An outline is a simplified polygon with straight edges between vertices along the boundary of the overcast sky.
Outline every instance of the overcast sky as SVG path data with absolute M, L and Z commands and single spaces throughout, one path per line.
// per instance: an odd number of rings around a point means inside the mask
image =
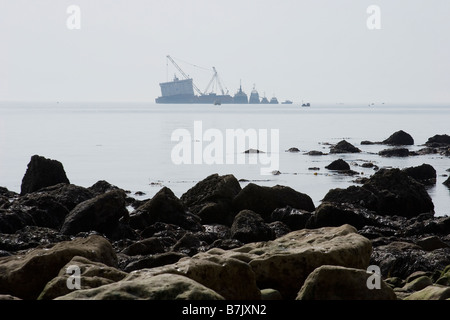
M 215 66 L 225 86 L 234 94 L 242 81 L 243 89 L 249 94 L 254 83 L 262 96 L 265 92 L 268 98 L 275 94 L 279 100 L 326 102 L 446 103 L 450 105 L 450 0 L 440 0 L 197 0 L 0 0 L 0 100 L 53 101 L 131 101 L 153 102 L 160 93 L 159 83 L 167 80 L 166 54 L 179 59 L 179 65 L 192 77 L 199 88 L 205 89 L 212 73 L 181 62 L 186 61 L 209 69 Z M 371 16 L 366 10 L 371 4 L 380 7 L 381 29 L 369 30 L 366 22 Z M 80 29 L 67 29 L 67 20 L 72 16 L 66 12 L 70 4 L 80 7 Z M 169 71 L 171 78 L 175 70 L 171 67 Z

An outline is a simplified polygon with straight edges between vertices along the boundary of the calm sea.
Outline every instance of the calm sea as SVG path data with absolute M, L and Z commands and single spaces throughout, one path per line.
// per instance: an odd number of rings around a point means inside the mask
M 317 206 L 328 191 L 333 188 L 345 188 L 354 184 L 357 177 L 368 177 L 374 173 L 373 169 L 360 167 L 362 163 L 370 161 L 381 167 L 408 167 L 428 163 L 438 171 L 437 185 L 428 189 L 436 208 L 436 215 L 450 214 L 450 191 L 442 183 L 450 166 L 450 158 L 437 155 L 418 156 L 403 158 L 381 158 L 375 153 L 387 147 L 379 145 L 360 145 L 363 140 L 382 141 L 398 130 L 404 130 L 413 136 L 415 143 L 409 150 L 419 150 L 429 137 L 439 134 L 449 134 L 450 107 L 441 106 L 343 105 L 313 105 L 309 108 L 301 107 L 297 104 L 287 105 L 159 105 L 151 103 L 4 103 L 0 104 L 0 185 L 19 193 L 22 178 L 32 155 L 37 154 L 61 161 L 71 183 L 87 187 L 99 180 L 105 180 L 133 193 L 140 191 L 146 194 L 140 198 L 151 198 L 163 185 L 171 188 L 176 195 L 180 196 L 196 183 L 213 173 L 234 174 L 237 179 L 243 179 L 267 186 L 286 185 L 309 195 Z M 279 135 L 279 147 L 275 150 L 268 145 L 264 151 L 270 156 L 279 158 L 279 175 L 261 175 L 260 168 L 264 167 L 257 155 L 246 155 L 246 164 L 231 164 L 226 161 L 226 131 L 238 129 L 250 130 L 259 134 L 267 132 L 268 142 L 276 129 Z M 221 133 L 223 138 L 223 164 L 202 164 L 174 164 L 171 154 L 178 142 L 170 140 L 175 130 L 182 129 L 191 134 L 192 155 L 194 157 L 194 144 L 205 137 L 194 132 L 196 120 L 201 122 L 203 132 Z M 309 156 L 303 153 L 313 150 L 329 152 L 329 144 L 338 143 L 342 138 L 363 150 L 360 154 Z M 339 157 L 346 160 L 359 175 L 351 177 L 330 172 L 324 167 Z M 302 152 L 292 153 L 284 151 L 292 147 L 298 148 Z M 213 142 L 203 141 L 203 151 Z M 236 147 L 234 151 L 236 155 L 244 152 Z M 257 164 L 250 164 L 250 159 L 256 160 Z M 249 182 L 242 181 L 242 186 Z

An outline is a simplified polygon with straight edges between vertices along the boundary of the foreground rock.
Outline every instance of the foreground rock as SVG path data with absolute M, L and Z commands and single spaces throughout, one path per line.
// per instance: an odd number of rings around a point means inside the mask
M 323 201 L 327 202 L 344 203 L 348 203 L 361 206 L 382 215 L 396 215 L 408 217 L 413 217 L 425 212 L 434 212 L 434 205 L 424 186 L 413 179 L 399 169 L 382 169 L 377 172 L 361 186 L 356 187 L 352 186 L 346 189 L 332 189 L 325 196 Z
M 56 298 L 56 300 L 223 300 L 224 298 L 212 290 L 204 286 L 199 283 L 184 276 L 171 274 L 160 274 L 160 275 L 146 277 L 148 276 L 143 275 L 138 277 L 134 276 L 130 279 L 87 290 L 78 290 L 64 296 Z
M 21 195 L 36 191 L 42 188 L 55 185 L 61 183 L 70 183 L 67 177 L 62 164 L 56 160 L 48 159 L 38 155 L 33 155 L 29 163 L 25 174 L 22 181 L 21 188 Z
M 296 300 L 396 300 L 397 298 L 393 290 L 383 280 L 379 280 L 380 288 L 369 289 L 367 282 L 373 283 L 370 278 L 372 274 L 360 269 L 351 268 L 347 268 L 339 266 L 330 266 L 326 265 L 318 268 L 311 272 L 297 296 Z
M 36 299 L 48 282 L 56 276 L 57 276 L 63 266 L 67 264 L 74 256 L 81 256 L 95 262 L 100 262 L 113 267 L 117 267 L 117 256 L 109 241 L 102 237 L 94 235 L 86 238 L 78 238 L 71 241 L 60 242 L 49 248 L 35 249 L 26 254 L 10 256 L 0 258 L 0 293 L 12 295 L 24 299 Z
M 294 299 L 309 274 L 318 267 L 324 265 L 335 265 L 353 268 L 366 269 L 369 262 L 372 248 L 369 240 L 357 234 L 355 228 L 348 225 L 344 225 L 336 228 L 304 229 L 290 233 L 273 241 L 261 243 L 252 243 L 231 251 L 242 254 L 241 258 L 247 260 L 256 276 L 256 280 L 259 288 L 272 288 L 278 290 L 284 299 Z
M 75 256 L 72 260 L 65 265 L 59 272 L 58 276 L 49 281 L 39 296 L 37 300 L 50 300 L 70 293 L 75 290 L 82 289 L 90 289 L 113 283 L 121 280 L 127 276 L 127 273 L 121 271 L 115 268 L 99 262 L 93 262 L 83 257 Z M 73 277 L 73 269 L 75 266 L 79 271 L 80 288 L 76 288 L 70 289 L 67 284 L 69 281 L 72 285 L 74 281 L 68 277 Z

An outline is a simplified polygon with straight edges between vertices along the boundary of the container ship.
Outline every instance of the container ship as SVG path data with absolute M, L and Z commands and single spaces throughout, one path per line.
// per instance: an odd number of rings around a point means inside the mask
M 175 74 L 173 81 L 160 83 L 161 92 L 161 96 L 155 99 L 155 102 L 161 104 L 213 104 L 217 105 L 224 104 L 253 104 L 266 103 L 265 98 L 260 100 L 258 93 L 254 87 L 249 98 L 246 93 L 242 90 L 242 85 L 240 85 L 239 89 L 234 96 L 229 95 L 228 92 L 223 89 L 217 70 L 213 67 L 214 74 L 205 91 L 202 92 L 194 83 L 193 79 L 188 76 L 177 64 L 169 54 L 167 58 L 176 68 L 185 79 L 179 79 Z M 209 89 L 214 82 L 220 88 L 221 94 L 214 93 L 212 92 L 208 93 Z M 278 103 L 277 98 L 270 100 L 270 103 Z

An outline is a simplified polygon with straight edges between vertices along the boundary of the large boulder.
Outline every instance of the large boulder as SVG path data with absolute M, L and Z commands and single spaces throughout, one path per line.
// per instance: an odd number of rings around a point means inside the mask
M 148 227 L 157 222 L 162 222 L 179 226 L 187 230 L 198 231 L 203 229 L 199 218 L 195 215 L 188 211 L 182 201 L 176 197 L 172 191 L 168 187 L 163 187 L 153 198 L 147 201 L 131 213 L 129 223 L 132 228 L 143 230 Z
M 119 281 L 126 277 L 128 274 L 115 268 L 99 262 L 93 262 L 83 257 L 76 256 L 62 268 L 57 276 L 47 283 L 45 287 L 39 296 L 37 300 L 50 300 L 70 293 L 74 290 L 81 290 L 99 287 L 105 285 Z M 67 283 L 72 281 L 68 278 L 74 276 L 72 267 L 77 267 L 79 271 L 79 281 L 80 287 L 76 288 L 70 289 Z
M 409 150 L 406 148 L 389 148 L 391 149 L 386 149 L 379 151 L 378 155 L 385 157 L 408 157 L 410 154 Z
M 261 241 L 265 241 L 272 240 L 274 236 L 272 231 L 261 216 L 250 210 L 243 210 L 236 216 L 233 223 L 231 227 L 231 237 L 245 243 Z
M 350 170 L 350 166 L 347 162 L 342 159 L 339 159 L 334 161 L 327 166 L 325 168 L 329 170 L 334 170 L 343 171 Z
M 436 171 L 431 165 L 427 164 L 422 164 L 422 165 L 414 167 L 409 167 L 402 170 L 409 176 L 413 178 L 417 181 L 426 185 L 435 184 L 437 176 Z
M 399 169 L 382 169 L 377 172 L 360 187 L 352 186 L 346 189 L 331 189 L 325 196 L 323 202 L 348 203 L 361 206 L 382 215 L 396 215 L 408 217 L 413 217 L 423 213 L 434 213 L 434 205 L 427 191 L 423 185 L 415 180 Z
M 299 192 L 289 187 L 277 185 L 273 187 L 259 186 L 250 182 L 246 187 L 245 186 L 233 200 L 233 205 L 236 211 L 239 212 L 246 209 L 251 210 L 261 215 L 266 220 L 268 219 L 273 211 L 278 208 L 283 208 L 287 206 L 300 210 L 305 210 L 311 212 L 315 210 L 314 204 L 311 198 L 307 195 Z
M 179 275 L 187 277 L 213 290 L 228 300 L 260 300 L 260 291 L 256 284 L 255 275 L 251 268 L 246 261 L 241 261 L 242 255 L 235 257 L 227 255 L 228 251 L 216 248 L 206 252 L 202 252 L 188 258 L 182 258 L 176 263 L 155 268 L 138 270 L 131 273 L 129 277 L 124 280 L 132 280 L 142 278 L 150 277 L 162 274 Z
M 361 269 L 325 265 L 316 269 L 309 275 L 297 296 L 296 300 L 397 300 L 396 296 L 392 288 L 387 285 L 380 277 L 379 280 L 380 287 L 369 289 L 368 282 L 372 285 L 372 279 L 368 278 L 374 276 L 373 274 Z
M 435 148 L 444 147 L 450 146 L 450 136 L 446 134 L 442 134 L 444 135 L 436 135 L 432 137 L 429 138 L 425 144 L 426 146 Z
M 407 300 L 446 300 L 450 299 L 450 287 L 446 286 L 436 285 L 430 285 L 419 291 L 416 291 L 404 299 Z
M 279 221 L 283 223 L 289 227 L 291 231 L 299 230 L 305 228 L 306 225 L 312 214 L 308 211 L 295 209 L 288 206 L 288 207 L 275 209 L 270 216 L 270 221 L 272 222 Z
M 9 256 L 0 258 L 0 293 L 12 295 L 24 299 L 36 299 L 50 280 L 57 276 L 63 266 L 67 264 L 74 256 L 82 256 L 94 262 L 100 262 L 109 266 L 116 267 L 118 262 L 116 254 L 110 242 L 101 236 L 94 235 L 86 238 L 77 238 L 71 241 L 66 241 L 60 242 L 49 248 L 43 248 L 35 249 L 25 254 Z
M 414 145 L 414 140 L 411 135 L 402 130 L 400 130 L 391 135 L 391 136 L 383 141 L 382 144 L 393 145 L 399 146 L 402 145 Z
M 198 215 L 201 219 L 203 224 L 219 223 L 220 224 L 231 225 L 234 217 L 232 205 L 233 198 L 242 190 L 238 180 L 232 175 L 219 176 L 217 173 L 209 176 L 205 179 L 199 182 L 180 197 L 180 199 L 191 212 Z
M 77 290 L 63 296 L 56 298 L 56 300 L 225 300 L 222 296 L 212 290 L 189 278 L 181 275 L 171 274 L 161 274 L 154 276 L 147 276 L 144 274 L 139 276 L 125 279 L 121 281 L 95 288 L 83 290 Z
M 119 219 L 128 217 L 128 212 L 125 203 L 125 195 L 122 191 L 116 190 L 118 191 L 111 191 L 79 204 L 68 214 L 61 228 L 61 233 L 68 235 L 75 235 L 80 232 L 89 231 L 96 231 L 112 237 L 119 227 Z
M 330 152 L 331 154 L 344 153 L 360 153 L 361 151 L 360 149 L 354 146 L 350 143 L 345 140 L 342 140 L 335 145 L 330 148 Z
M 248 262 L 256 276 L 256 280 L 259 288 L 270 288 L 278 290 L 284 299 L 294 299 L 310 273 L 318 267 L 325 265 L 335 265 L 360 269 L 364 269 L 368 267 L 372 249 L 371 242 L 366 238 L 357 234 L 356 229 L 348 224 L 335 228 L 305 229 L 292 232 L 284 236 L 268 242 L 251 243 L 239 248 L 231 250 L 228 255 L 242 258 Z
M 59 161 L 46 158 L 38 155 L 32 156 L 27 168 L 26 172 L 22 180 L 21 189 L 21 195 L 36 191 L 42 188 L 55 185 L 61 183 L 70 183 L 67 177 L 62 164 Z

